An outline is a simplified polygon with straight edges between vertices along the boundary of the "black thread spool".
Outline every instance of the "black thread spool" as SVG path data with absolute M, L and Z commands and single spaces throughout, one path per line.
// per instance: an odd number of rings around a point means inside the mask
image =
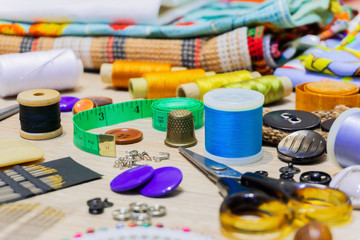
M 47 139 L 54 138 L 62 134 L 62 127 L 60 123 L 60 110 L 59 103 L 61 96 L 59 92 L 55 90 L 49 89 L 34 89 L 32 90 L 24 91 L 17 95 L 17 100 L 20 106 L 19 109 L 19 116 L 21 127 L 20 136 L 26 139 L 35 140 L 42 140 Z

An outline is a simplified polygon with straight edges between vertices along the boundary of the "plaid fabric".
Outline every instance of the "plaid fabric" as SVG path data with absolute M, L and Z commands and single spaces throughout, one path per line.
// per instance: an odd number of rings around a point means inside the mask
M 197 39 L 186 39 L 182 42 L 181 53 L 182 64 L 184 67 L 191 68 L 195 68 L 195 63 L 195 43 Z
M 264 56 L 264 47 L 263 42 L 265 29 L 262 25 L 252 28 L 243 27 L 211 38 L 170 39 L 151 39 L 119 37 L 115 36 L 105 37 L 29 37 L 6 35 L 0 35 L 0 54 L 19 53 L 64 48 L 72 49 L 78 58 L 82 60 L 83 64 L 86 69 L 99 69 L 103 63 L 111 63 L 118 59 L 141 61 L 166 62 L 172 63 L 173 66 L 182 66 L 188 68 L 202 68 L 207 71 L 223 72 L 227 72 L 245 69 L 250 70 L 258 71 L 264 75 L 272 73 L 272 69 L 267 65 Z M 271 47 L 268 43 L 267 47 Z
M 263 39 L 265 30 L 265 26 L 257 26 L 257 27 L 249 29 L 248 32 L 248 44 L 251 58 L 254 70 L 259 72 L 263 75 L 271 74 L 273 73 L 272 69 L 268 67 L 265 60 L 263 44 Z
M 208 71 L 224 72 L 245 69 L 251 69 L 252 64 L 247 44 L 247 28 L 245 27 L 211 38 L 196 38 L 180 40 L 150 39 L 133 38 L 110 36 L 112 37 L 60 37 L 56 38 L 44 37 L 26 37 L 18 36 L 0 35 L 0 54 L 14 53 L 64 48 L 71 48 L 82 61 L 86 69 L 99 69 L 102 63 L 110 63 L 118 59 L 163 62 L 169 62 L 176 66 L 181 66 L 189 68 L 202 68 Z

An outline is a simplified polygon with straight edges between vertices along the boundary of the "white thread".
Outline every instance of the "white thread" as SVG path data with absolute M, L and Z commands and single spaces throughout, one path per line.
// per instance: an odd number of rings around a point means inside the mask
M 73 51 L 69 49 L 56 49 L 58 50 L 43 51 L 0 55 L 0 97 L 14 96 L 23 91 L 33 89 L 39 89 L 43 88 L 48 89 L 63 90 L 75 88 L 78 82 L 79 77 L 83 71 L 83 66 L 81 61 L 77 59 Z

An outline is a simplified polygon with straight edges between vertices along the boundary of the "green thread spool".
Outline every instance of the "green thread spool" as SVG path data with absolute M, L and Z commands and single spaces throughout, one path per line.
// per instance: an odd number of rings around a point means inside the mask
M 293 87 L 292 83 L 289 78 L 285 77 L 278 77 L 273 75 L 265 76 L 248 80 L 237 82 L 230 83 L 221 87 L 226 88 L 234 88 L 247 89 L 256 91 L 260 92 L 265 96 L 264 105 L 275 102 L 280 100 L 284 97 L 289 95 L 292 91 Z
M 262 76 L 257 72 L 251 72 L 244 70 L 240 70 L 242 71 L 238 71 L 227 73 L 217 74 L 212 76 L 203 77 L 195 79 L 192 83 L 182 84 L 177 88 L 177 97 L 184 97 L 197 99 L 202 100 L 204 94 L 211 90 L 215 89 L 220 88 L 224 85 L 234 82 L 243 81 Z

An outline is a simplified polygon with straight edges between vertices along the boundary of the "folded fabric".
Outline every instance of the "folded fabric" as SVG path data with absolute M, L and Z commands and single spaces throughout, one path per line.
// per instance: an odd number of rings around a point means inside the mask
M 132 19 L 126 24 L 115 23 L 111 24 L 98 22 L 94 23 L 67 23 L 71 18 L 62 23 L 48 22 L 39 24 L 39 20 L 32 22 L 20 22 L 20 21 L 41 19 L 45 16 L 36 11 L 34 12 L 40 15 L 24 18 L 25 14 L 17 9 L 22 4 L 16 5 L 20 0 L 11 1 L 5 0 L 0 0 L 0 20 L 0 33 L 4 34 L 19 35 L 44 36 L 68 36 L 72 35 L 83 36 L 105 35 L 120 36 L 161 38 L 181 38 L 196 37 L 208 35 L 219 34 L 233 30 L 238 27 L 264 23 L 271 24 L 281 28 L 291 28 L 308 24 L 317 23 L 327 24 L 332 20 L 331 3 L 338 1 L 333 0 L 324 0 L 320 1 L 306 0 L 269 0 L 260 4 L 252 4 L 241 2 L 231 4 L 218 2 L 193 11 L 185 15 L 183 18 L 168 25 L 133 25 L 139 21 L 130 22 L 135 19 Z M 100 11 L 100 9 L 87 18 L 91 20 L 92 16 L 96 17 L 96 14 L 103 13 L 110 16 L 112 15 L 106 11 Z M 148 12 L 155 7 L 148 8 L 146 3 L 140 7 Z M 49 3 L 46 5 L 55 5 L 52 1 L 41 0 Z M 29 3 L 25 2 L 25 6 L 31 5 L 35 1 L 30 1 Z M 41 8 L 41 6 L 35 5 L 30 9 Z M 119 20 L 113 15 L 111 21 Z M 122 15 L 119 13 L 121 19 L 130 14 Z M 198 4 L 198 1 L 192 1 L 192 4 Z M 89 5 L 87 0 L 83 7 Z M 118 9 L 112 4 L 110 8 Z M 136 1 L 153 2 L 145 0 L 138 0 Z M 66 10 L 73 7 L 66 6 Z M 10 9 L 6 6 L 14 6 Z M 111 10 L 112 14 L 117 11 Z M 74 5 L 77 1 L 72 2 Z
M 283 76 L 287 76 L 292 82 L 294 87 L 295 87 L 300 84 L 310 82 L 329 80 L 334 80 L 350 82 L 355 84 L 360 87 L 360 78 L 358 77 L 347 77 L 337 76 L 319 73 L 315 72 L 307 71 L 302 63 L 302 59 L 300 59 L 304 57 L 300 57 L 292 60 L 282 66 L 282 67 L 278 68 L 274 71 L 274 75 L 279 76 L 277 77 Z
M 308 55 L 305 56 L 303 63 L 306 69 L 306 70 L 335 76 L 344 77 L 349 76 L 360 77 L 360 25 L 358 22 L 358 26 L 355 27 L 351 26 L 353 29 L 339 44 L 332 49 L 324 48 L 314 48 L 307 51 Z
M 332 50 L 328 50 L 318 56 L 315 54 L 310 54 L 305 57 L 304 64 L 306 70 L 327 74 L 335 76 L 355 76 L 360 77 L 360 59 L 356 57 L 350 53 L 346 51 Z
M 112 37 L 59 37 L 55 38 L 47 37 L 26 37 L 18 36 L 0 35 L 0 54 L 47 50 L 62 48 L 68 48 L 73 50 L 77 57 L 81 59 L 86 69 L 99 69 L 102 63 L 111 63 L 118 59 L 161 62 L 169 62 L 176 66 L 182 66 L 188 68 L 202 68 L 208 71 L 222 72 L 226 72 L 244 69 L 258 71 L 264 74 L 271 73 L 272 69 L 267 66 L 265 60 L 265 52 L 262 48 L 270 49 L 270 41 L 263 42 L 264 30 L 264 26 L 259 26 L 252 28 L 242 27 L 215 37 L 209 38 L 193 38 L 181 40 L 132 38 L 111 36 Z
M 12 21 L 32 23 L 56 23 L 61 24 L 74 22 L 75 23 L 93 23 L 116 24 L 150 24 L 159 25 L 166 24 L 182 16 L 188 12 L 207 4 L 210 0 L 198 0 L 194 1 L 184 0 L 176 2 L 165 1 L 166 6 L 163 6 L 161 0 L 134 0 L 130 1 L 122 0 L 105 0 L 101 1 L 95 0 L 66 0 L 58 1 L 36 0 L 29 1 L 17 0 L 10 1 L 6 0 L 0 0 L 0 18 L 5 20 Z

